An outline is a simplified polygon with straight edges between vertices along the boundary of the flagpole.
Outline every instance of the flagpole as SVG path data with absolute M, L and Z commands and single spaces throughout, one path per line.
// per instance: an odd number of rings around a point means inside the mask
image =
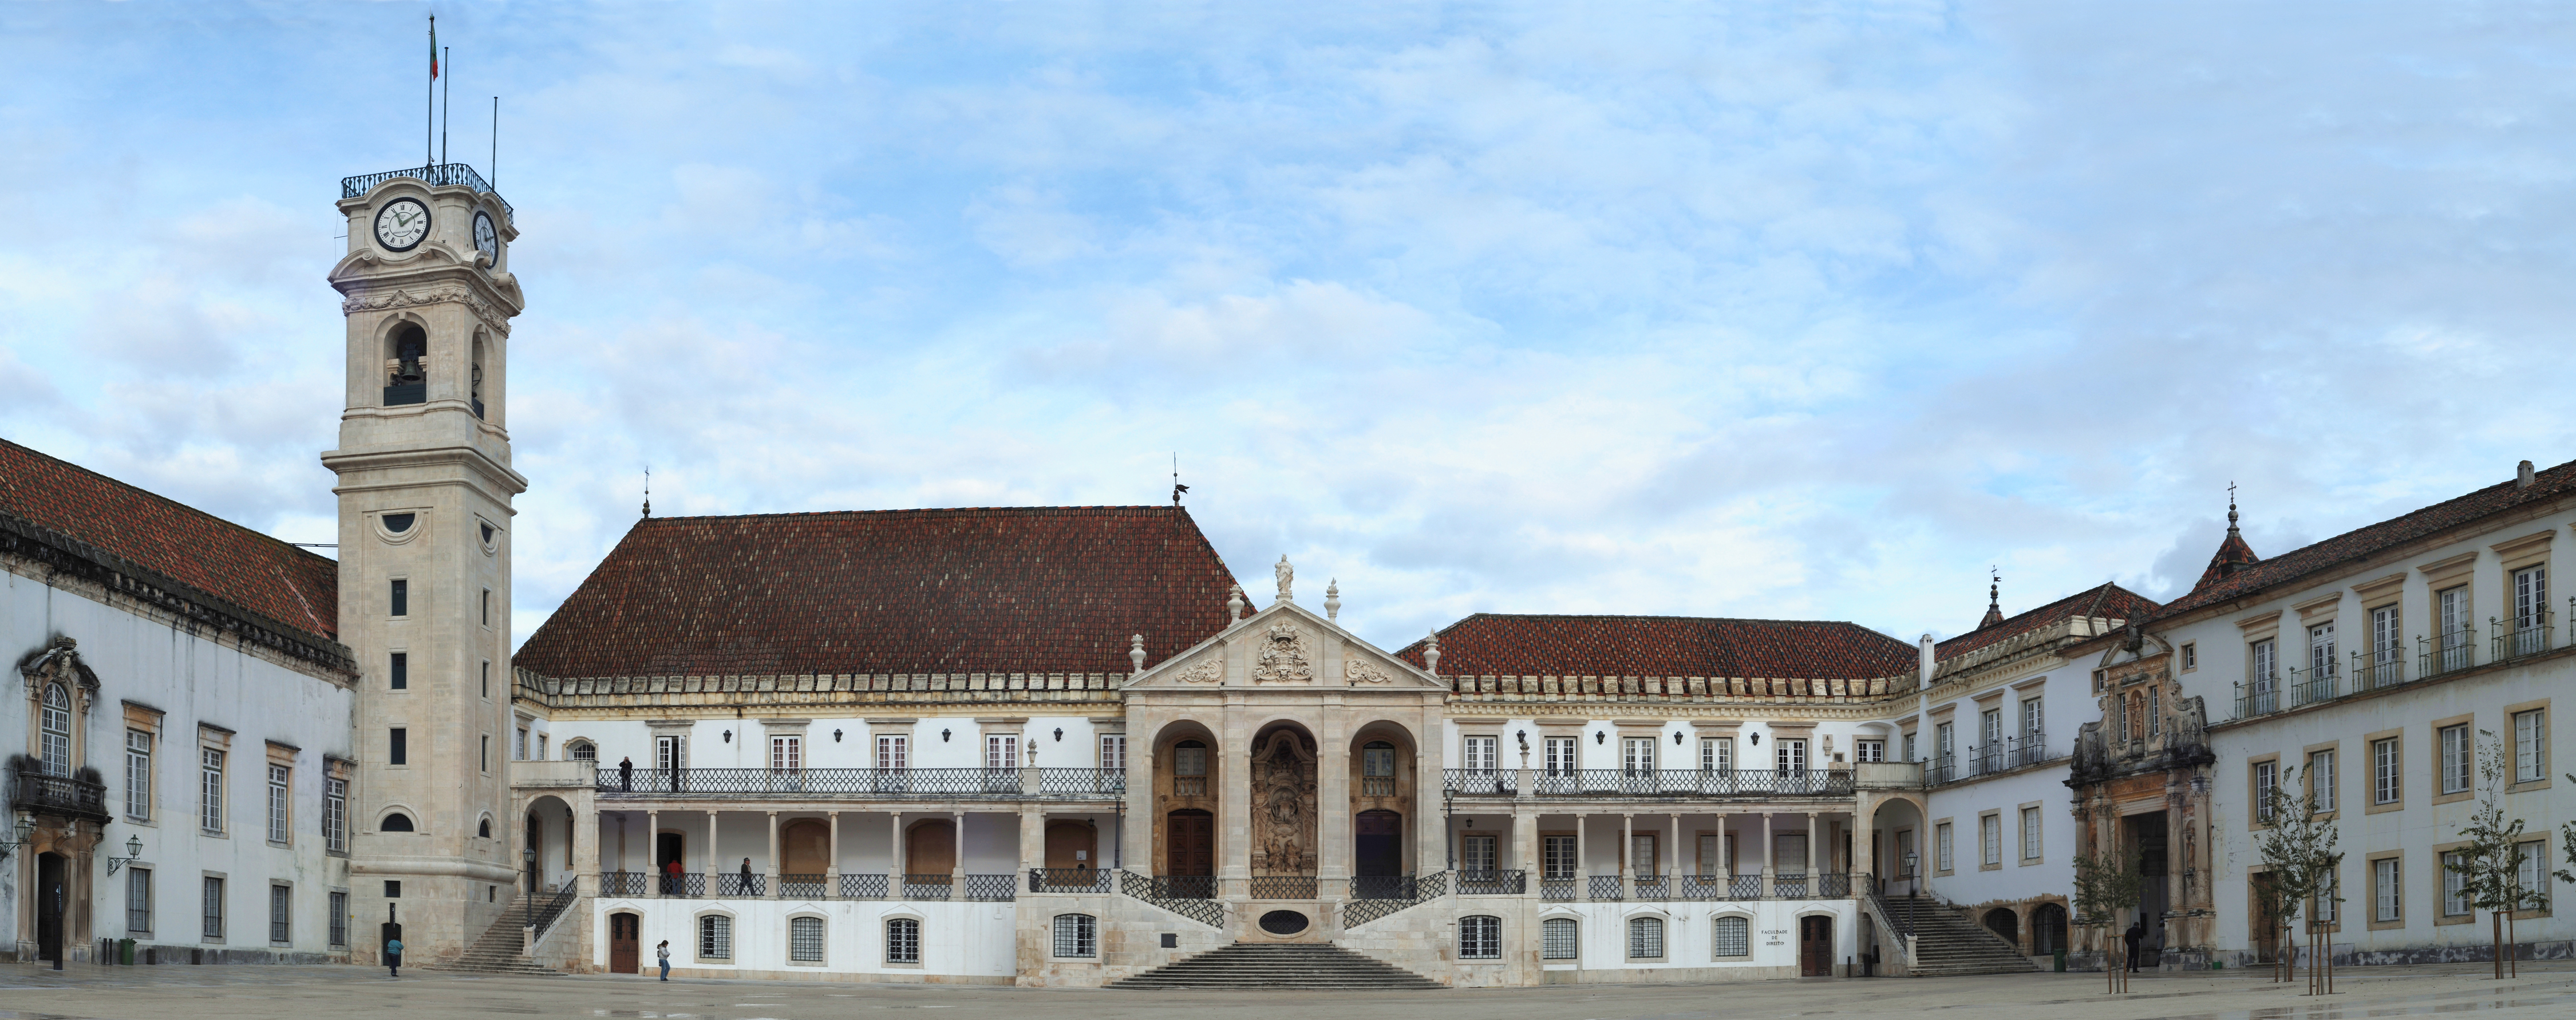
M 491 143 L 492 148 L 490 160 L 487 166 L 488 177 L 487 182 L 497 191 L 497 122 L 498 96 L 493 96 Z
M 430 79 L 425 83 L 427 91 L 425 98 L 425 129 L 424 133 L 425 151 L 424 160 L 425 166 L 434 165 L 435 148 L 434 143 L 436 83 L 435 17 L 433 12 L 429 17 L 429 37 L 432 48 L 432 73 Z
M 453 50 L 442 48 L 441 55 L 442 71 L 445 79 L 448 103 L 443 109 L 440 120 L 439 137 L 439 147 L 440 163 L 445 164 L 447 160 L 447 143 L 448 139 L 447 122 L 452 113 L 452 59 L 448 56 Z

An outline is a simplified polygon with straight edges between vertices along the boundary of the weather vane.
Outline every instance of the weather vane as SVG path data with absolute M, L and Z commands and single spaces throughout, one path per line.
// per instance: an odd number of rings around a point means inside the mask
M 1173 484 L 1172 500 L 1175 507 L 1181 506 L 1181 495 L 1189 491 L 1189 487 L 1179 482 L 1177 471 L 1177 455 L 1174 451 L 1172 472 Z

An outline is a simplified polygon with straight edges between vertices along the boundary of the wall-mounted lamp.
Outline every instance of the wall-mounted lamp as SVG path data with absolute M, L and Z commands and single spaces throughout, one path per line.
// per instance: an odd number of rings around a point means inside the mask
M 1064 730 L 1060 727 L 1053 729 L 1053 736 L 1055 741 L 1061 742 Z
M 1756 745 L 1760 743 L 1760 733 L 1750 734 L 1748 739 L 1751 744 Z
M 833 733 L 835 743 L 842 742 L 843 734 L 842 730 L 836 728 Z
M 729 744 L 732 736 L 730 729 L 722 731 L 722 741 Z
M 1683 742 L 1684 736 L 1681 732 L 1676 731 L 1672 733 L 1672 738 L 1675 745 L 1678 746 Z
M 943 728 L 941 735 L 943 742 L 949 742 L 951 734 L 949 729 Z
M 1606 731 L 1596 731 L 1596 745 L 1606 744 Z
M 1464 820 L 1464 827 L 1471 828 L 1474 826 L 1474 821 L 1473 817 L 1469 817 Z
M 107 872 L 111 877 L 124 865 L 139 859 L 143 847 L 139 835 L 132 835 L 126 843 L 128 856 L 121 858 L 110 856 L 105 858 L 108 866 Z
M 32 818 L 21 818 L 15 823 L 13 840 L 0 840 L 0 858 L 5 858 L 10 851 L 31 842 L 33 829 L 37 826 Z

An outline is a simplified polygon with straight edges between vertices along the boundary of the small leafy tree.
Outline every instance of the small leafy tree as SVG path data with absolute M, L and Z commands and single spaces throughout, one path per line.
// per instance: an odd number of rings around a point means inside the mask
M 2075 904 L 2079 915 L 2087 924 L 2103 929 L 2102 945 L 2108 974 L 2106 991 L 2114 993 L 2124 989 L 2127 982 L 2125 957 L 2115 958 L 2111 948 L 2118 912 L 2136 907 L 2141 900 L 2142 882 L 2134 867 L 2116 849 L 2095 855 L 2079 855 L 2073 859 L 2075 878 Z
M 2340 835 L 2334 822 L 2321 818 L 2314 790 L 2304 790 L 2295 798 L 2285 791 L 2300 787 L 2295 768 L 2283 770 L 2282 780 L 2271 789 L 2268 802 L 2270 825 L 2255 841 L 2257 851 L 2272 877 L 2269 905 L 2280 912 L 2273 915 L 2286 926 L 2307 905 L 2341 904 L 2340 885 L 2334 878 L 2343 856 L 2335 848 Z M 2331 994 L 2330 938 L 2320 947 L 2311 939 L 2310 989 L 2313 994 Z M 2323 925 L 2315 915 L 2326 911 L 2311 910 L 2310 932 L 2323 936 Z M 2294 930 L 2289 957 L 2294 967 L 2297 943 Z
M 2490 911 L 2494 956 L 2494 976 L 2499 979 L 2506 977 L 2506 915 L 2531 903 L 2535 891 L 2523 888 L 2520 875 L 2529 855 L 2521 848 L 2525 820 L 2505 817 L 2500 795 L 2511 763 L 2499 736 L 2481 729 L 2476 751 L 2480 775 L 2485 787 L 2476 810 L 2457 833 L 2465 844 L 2446 867 L 2462 877 L 2463 890 L 2473 907 Z

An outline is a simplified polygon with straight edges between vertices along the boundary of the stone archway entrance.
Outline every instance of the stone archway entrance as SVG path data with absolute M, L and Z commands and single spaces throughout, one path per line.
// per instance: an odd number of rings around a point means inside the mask
M 1317 829 L 1317 756 L 1312 737 L 1294 724 L 1276 724 L 1256 740 L 1250 770 L 1253 801 L 1251 873 L 1257 876 L 1314 876 L 1319 860 Z
M 36 888 L 38 959 L 63 963 L 67 902 L 68 858 L 58 853 L 46 852 L 37 855 L 37 877 Z
M 1166 815 L 1166 879 L 1175 895 L 1205 898 L 1214 895 L 1215 849 L 1213 813 L 1198 809 L 1180 809 Z
M 1381 809 L 1360 812 L 1354 819 L 1354 862 L 1356 875 L 1363 878 L 1389 878 L 1403 875 L 1403 816 L 1394 811 Z

